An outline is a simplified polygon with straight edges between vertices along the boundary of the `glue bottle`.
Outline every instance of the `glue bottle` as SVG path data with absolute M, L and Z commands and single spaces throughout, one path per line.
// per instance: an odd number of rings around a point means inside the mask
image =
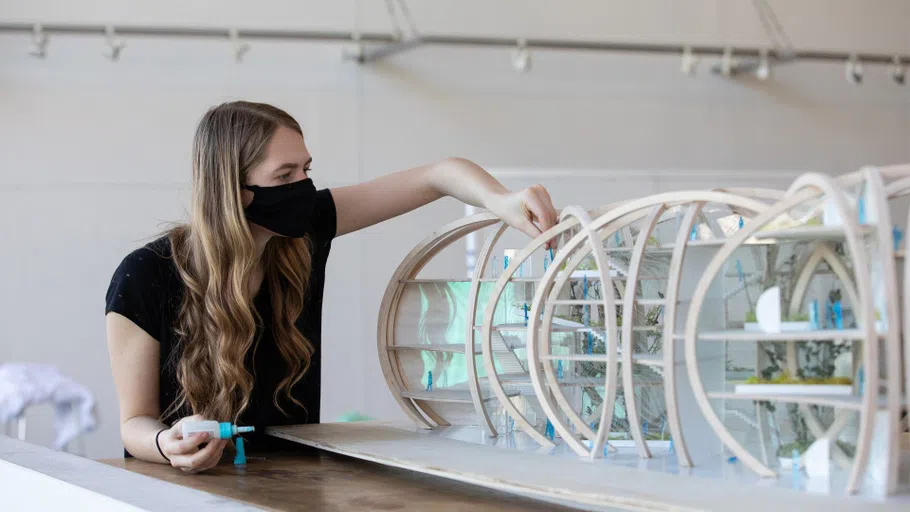
M 255 429 L 251 426 L 246 427 L 234 425 L 229 422 L 204 421 L 198 422 L 186 422 L 182 424 L 182 434 L 184 439 L 199 433 L 208 433 L 211 438 L 228 439 L 242 433 L 253 432 Z

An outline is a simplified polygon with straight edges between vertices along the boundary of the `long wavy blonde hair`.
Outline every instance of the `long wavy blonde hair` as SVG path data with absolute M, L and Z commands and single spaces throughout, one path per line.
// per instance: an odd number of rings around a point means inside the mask
M 189 224 L 175 226 L 169 233 L 175 264 L 185 287 L 176 327 L 181 342 L 175 363 L 179 391 L 176 399 L 163 416 L 186 410 L 219 421 L 237 421 L 249 404 L 254 378 L 244 364 L 251 349 L 255 352 L 256 325 L 263 322 L 253 305 L 250 277 L 258 263 L 254 239 L 244 213 L 240 188 L 250 170 L 263 160 L 269 141 L 278 127 L 284 126 L 303 134 L 299 124 L 286 112 L 266 104 L 246 102 L 230 102 L 211 108 L 200 121 L 194 138 L 192 192 Z M 311 266 L 311 249 L 307 238 L 273 237 L 267 244 L 260 260 L 268 286 L 273 312 L 271 326 L 275 341 L 285 362 L 287 372 L 275 392 L 273 401 L 280 411 L 279 398 L 282 393 L 295 404 L 303 407 L 291 394 L 291 390 L 308 369 L 314 348 L 294 324 L 302 312 Z

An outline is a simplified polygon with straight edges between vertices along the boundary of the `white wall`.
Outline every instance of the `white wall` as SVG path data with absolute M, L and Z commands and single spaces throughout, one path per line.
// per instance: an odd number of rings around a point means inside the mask
M 131 39 L 118 64 L 104 60 L 102 38 L 53 37 L 46 61 L 28 58 L 28 37 L 0 34 L 0 277 L 0 359 L 52 362 L 98 394 L 103 422 L 98 432 L 88 438 L 89 456 L 116 456 L 119 452 L 116 399 L 109 373 L 103 326 L 103 298 L 111 273 L 123 255 L 184 212 L 192 130 L 206 107 L 227 99 L 242 98 L 273 102 L 295 115 L 305 129 L 319 187 L 347 184 L 448 155 L 462 155 L 490 167 L 651 170 L 716 170 L 746 174 L 761 183 L 763 170 L 844 172 L 864 164 L 910 161 L 910 88 L 891 84 L 885 69 L 869 66 L 863 87 L 846 85 L 841 64 L 801 63 L 777 70 L 772 82 L 730 82 L 704 72 L 693 78 L 679 74 L 677 58 L 553 52 L 535 54 L 532 73 L 517 75 L 508 66 L 508 51 L 441 48 L 421 49 L 366 69 L 341 61 L 339 45 L 256 43 L 243 64 L 235 64 L 226 42 Z M 375 322 L 379 301 L 391 273 L 407 251 L 435 227 L 462 214 L 461 205 L 447 199 L 399 219 L 338 240 L 333 249 L 326 294 L 323 417 L 327 421 L 352 408 L 377 417 L 401 417 L 385 387 L 375 355 Z M 514 15 L 518 2 L 409 2 L 419 25 L 430 32 L 636 40 L 757 43 L 763 38 L 747 1 L 690 0 L 691 12 L 670 1 L 625 2 L 573 1 L 560 13 L 551 2 L 530 2 L 529 11 Z M 269 26 L 339 29 L 388 29 L 382 3 L 313 1 L 223 2 L 213 11 L 207 2 L 85 2 L 0 0 L 2 20 Z M 774 2 L 795 43 L 800 47 L 893 52 L 910 52 L 910 4 L 900 0 Z M 31 414 L 31 439 L 47 443 L 51 437 L 50 410 L 40 409 Z M 604 187 L 604 203 L 640 193 L 642 184 L 631 178 Z M 692 186 L 711 186 L 704 178 Z

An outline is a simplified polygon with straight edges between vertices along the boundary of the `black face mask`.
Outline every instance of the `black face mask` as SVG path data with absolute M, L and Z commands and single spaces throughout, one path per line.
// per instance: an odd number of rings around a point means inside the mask
M 263 227 L 280 235 L 293 238 L 300 238 L 310 233 L 312 217 L 314 213 L 316 189 L 311 179 L 307 178 L 290 184 L 268 187 L 261 187 L 253 185 L 243 185 L 242 187 L 254 193 L 254 198 L 250 204 L 245 210 L 247 220 Z

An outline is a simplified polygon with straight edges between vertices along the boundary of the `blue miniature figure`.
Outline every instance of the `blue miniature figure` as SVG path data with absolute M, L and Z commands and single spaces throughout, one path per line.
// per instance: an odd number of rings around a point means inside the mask
M 813 300 L 810 302 L 809 315 L 809 319 L 812 330 L 820 330 L 819 319 L 818 300 Z
M 432 371 L 428 371 L 428 374 L 426 391 L 432 391 L 433 384 L 433 380 Z
M 562 360 L 559 360 L 557 364 L 557 379 L 562 380 L 564 376 L 563 369 L 563 365 Z
M 555 435 L 555 430 L 552 424 L 548 418 L 546 425 L 546 430 L 545 434 L 550 440 L 554 439 Z
M 836 329 L 843 329 L 843 318 L 842 314 L 841 301 L 838 300 L 834 302 L 833 306 L 833 310 L 835 325 Z
M 744 227 L 744 218 L 741 216 L 739 216 L 738 223 L 738 228 L 741 229 Z
M 894 248 L 895 251 L 899 250 L 899 247 L 902 240 L 903 235 L 902 231 L 896 224 L 893 228 L 892 232 Z

